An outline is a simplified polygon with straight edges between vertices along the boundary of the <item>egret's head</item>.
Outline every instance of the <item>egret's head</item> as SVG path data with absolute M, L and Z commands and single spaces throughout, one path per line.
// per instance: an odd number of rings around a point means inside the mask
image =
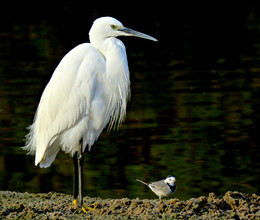
M 166 180 L 165 178 L 165 183 L 171 185 L 169 186 L 173 186 L 176 180 L 174 176 L 167 176 Z
M 122 23 L 116 19 L 111 17 L 102 17 L 95 20 L 89 32 L 90 38 L 94 39 L 99 38 L 103 39 L 111 37 L 126 36 L 134 36 L 150 40 L 156 41 L 158 40 L 148 35 L 132 30 L 128 28 L 124 27 Z

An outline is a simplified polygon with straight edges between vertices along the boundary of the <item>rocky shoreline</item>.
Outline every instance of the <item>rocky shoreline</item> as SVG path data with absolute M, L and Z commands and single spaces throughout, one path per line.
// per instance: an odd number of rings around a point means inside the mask
M 0 191 L 0 219 L 157 219 L 161 218 L 168 219 L 260 219 L 260 196 L 253 194 L 250 195 L 238 192 L 228 192 L 223 196 L 217 196 L 211 192 L 207 198 L 203 196 L 183 201 L 177 199 L 161 200 L 150 200 L 130 199 L 126 198 L 120 199 L 111 199 L 93 198 L 85 197 L 84 202 L 85 206 L 90 207 L 86 213 L 72 205 L 72 196 L 54 192 L 37 194 L 29 193 L 22 193 L 6 191 Z

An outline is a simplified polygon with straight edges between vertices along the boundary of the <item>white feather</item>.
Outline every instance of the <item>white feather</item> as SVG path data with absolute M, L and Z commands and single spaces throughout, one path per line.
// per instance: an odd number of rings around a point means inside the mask
M 89 33 L 90 37 L 90 43 L 85 43 L 78 46 L 65 55 L 55 70 L 41 97 L 34 120 L 33 124 L 29 127 L 30 131 L 26 138 L 26 145 L 24 149 L 35 155 L 35 165 L 40 164 L 40 167 L 47 167 L 51 165 L 60 149 L 72 155 L 79 150 L 79 145 L 81 138 L 83 141 L 82 150 L 84 151 L 87 145 L 89 150 L 104 128 L 109 124 L 108 129 L 117 128 L 122 122 L 125 116 L 127 102 L 130 96 L 130 86 L 129 73 L 126 53 L 124 44 L 119 39 L 114 38 L 120 35 L 137 36 L 152 40 L 157 40 L 149 36 L 132 30 L 130 35 L 128 28 L 126 32 L 120 32 L 111 27 L 124 28 L 122 24 L 114 18 L 108 17 L 103 17 L 95 21 Z

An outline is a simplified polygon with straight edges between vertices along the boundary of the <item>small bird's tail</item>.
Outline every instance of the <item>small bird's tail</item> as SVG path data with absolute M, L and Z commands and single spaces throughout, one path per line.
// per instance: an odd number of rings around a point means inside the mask
M 136 181 L 138 181 L 148 186 L 148 183 L 145 182 L 139 179 L 136 179 Z

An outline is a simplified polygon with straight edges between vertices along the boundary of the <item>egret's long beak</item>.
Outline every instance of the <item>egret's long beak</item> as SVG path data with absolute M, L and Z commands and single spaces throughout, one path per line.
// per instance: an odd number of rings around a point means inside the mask
M 154 41 L 159 41 L 153 37 L 143 33 L 133 30 L 129 28 L 124 27 L 117 30 L 124 33 L 121 35 L 129 36 L 133 36 L 142 38 Z

